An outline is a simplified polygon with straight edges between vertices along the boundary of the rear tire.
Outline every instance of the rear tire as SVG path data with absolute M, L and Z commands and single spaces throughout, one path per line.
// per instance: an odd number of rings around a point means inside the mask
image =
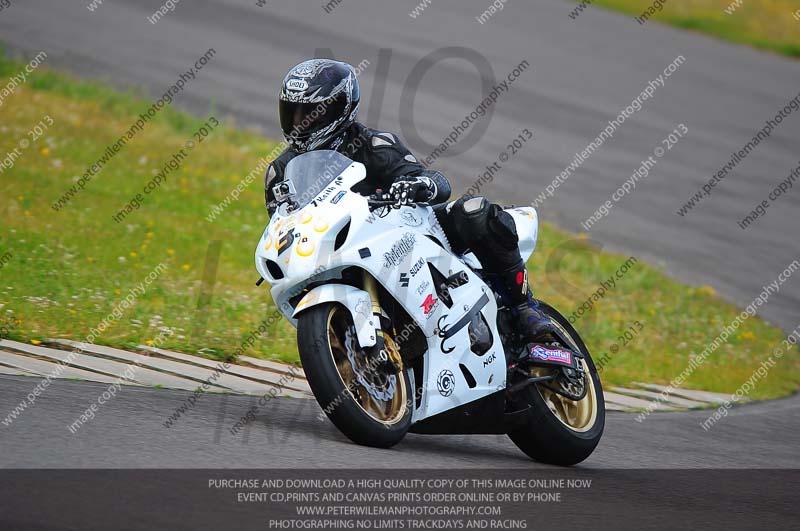
M 356 349 L 363 354 L 356 337 L 351 314 L 345 307 L 337 303 L 324 303 L 302 312 L 298 317 L 297 338 L 301 362 L 310 386 L 316 399 L 323 411 L 339 430 L 355 443 L 371 447 L 388 448 L 398 443 L 406 434 L 411 424 L 413 402 L 409 398 L 410 382 L 406 369 L 396 375 L 395 388 L 391 399 L 386 401 L 376 399 L 357 378 L 351 361 L 347 357 L 347 349 Z M 397 348 L 389 332 L 383 331 L 387 350 Z
M 565 466 L 574 465 L 584 460 L 594 451 L 603 433 L 605 417 L 604 398 L 598 373 L 587 348 L 578 334 L 568 321 L 557 310 L 540 301 L 540 306 L 543 312 L 548 315 L 574 344 L 572 346 L 581 352 L 585 358 L 585 369 L 591 380 L 591 386 L 586 395 L 581 401 L 575 402 L 550 391 L 539 384 L 532 384 L 518 393 L 513 404 L 518 407 L 530 406 L 528 422 L 525 427 L 509 433 L 511 440 L 532 459 L 546 463 Z

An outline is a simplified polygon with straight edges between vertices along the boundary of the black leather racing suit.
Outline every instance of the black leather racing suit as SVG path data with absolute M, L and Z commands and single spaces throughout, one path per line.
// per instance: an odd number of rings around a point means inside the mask
M 498 275 L 501 281 L 498 290 L 509 305 L 518 304 L 527 300 L 527 277 L 523 286 L 521 281 L 524 264 L 521 259 L 515 225 L 512 217 L 501 208 L 482 197 L 464 197 L 446 204 L 451 192 L 450 184 L 440 172 L 426 169 L 400 141 L 396 135 L 368 128 L 356 122 L 349 128 L 337 150 L 351 159 L 366 165 L 366 178 L 353 187 L 353 191 L 368 196 L 380 189 L 386 192 L 395 181 L 402 177 L 429 177 L 436 187 L 435 194 L 430 202 L 454 252 L 458 254 L 471 250 L 480 261 L 486 273 Z M 288 148 L 275 159 L 268 169 L 265 179 L 265 200 L 271 216 L 276 207 L 272 187 L 283 179 L 285 167 L 298 153 Z
M 377 131 L 355 122 L 350 127 L 337 151 L 357 162 L 364 164 L 366 168 L 366 178 L 355 186 L 352 191 L 369 196 L 379 189 L 387 192 L 395 180 L 404 176 L 415 177 L 424 176 L 430 178 L 437 187 L 436 195 L 429 203 L 436 204 L 446 201 L 450 195 L 450 184 L 440 172 L 426 170 L 399 140 L 396 135 Z M 265 181 L 265 196 L 267 207 L 271 215 L 275 209 L 272 187 L 278 182 L 283 181 L 285 167 L 298 153 L 289 148 L 276 158 L 268 169 Z

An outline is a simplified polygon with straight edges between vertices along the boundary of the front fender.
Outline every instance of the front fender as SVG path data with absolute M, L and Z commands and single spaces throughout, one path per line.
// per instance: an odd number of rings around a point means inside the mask
M 349 285 L 335 283 L 317 286 L 306 294 L 298 303 L 293 313 L 292 317 L 296 319 L 299 314 L 312 307 L 326 302 L 338 302 L 347 308 L 351 314 L 360 346 L 369 347 L 376 345 L 376 329 L 381 325 L 378 316 L 373 316 L 372 309 L 372 303 L 370 295 L 365 291 Z

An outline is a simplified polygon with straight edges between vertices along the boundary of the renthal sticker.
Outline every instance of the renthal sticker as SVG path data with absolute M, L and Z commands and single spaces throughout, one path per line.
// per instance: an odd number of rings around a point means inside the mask
M 567 351 L 559 349 L 548 349 L 539 345 L 535 345 L 531 351 L 531 356 L 537 358 L 547 361 L 551 361 L 561 363 L 568 365 L 572 365 L 572 354 Z
M 455 387 L 455 378 L 453 374 L 450 370 L 442 370 L 438 376 L 437 381 L 437 388 L 440 394 L 444 397 L 448 397 L 452 395 Z
M 408 232 L 403 235 L 401 239 L 394 243 L 389 251 L 383 254 L 384 259 L 383 268 L 397 267 L 402 261 L 413 249 L 416 241 L 414 233 Z
M 330 202 L 333 204 L 338 204 L 339 201 L 345 196 L 347 192 L 345 191 L 340 191 L 332 198 Z

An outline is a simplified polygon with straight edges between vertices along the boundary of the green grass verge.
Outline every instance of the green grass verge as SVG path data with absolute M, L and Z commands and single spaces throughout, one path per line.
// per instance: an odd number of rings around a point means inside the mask
M 732 42 L 749 45 L 793 57 L 800 57 L 800 4 L 795 0 L 743 0 L 737 8 L 734 0 L 665 0 L 661 11 L 656 12 L 646 23 L 656 21 L 714 36 Z M 639 17 L 654 3 L 634 0 L 595 0 L 591 6 L 602 6 Z M 731 8 L 731 15 L 726 12 L 727 8 Z
M 81 82 L 40 68 L 26 85 L 17 88 L 0 109 L 0 156 L 16 148 L 32 127 L 49 114 L 54 124 L 1 175 L 5 193 L 0 200 L 0 255 L 12 255 L 0 270 L 0 310 L 14 340 L 39 341 L 51 336 L 81 340 L 162 262 L 168 268 L 95 342 L 128 348 L 154 339 L 166 328 L 174 332 L 163 347 L 220 358 L 233 352 L 262 319 L 276 312 L 266 289 L 254 287 L 253 249 L 267 221 L 260 178 L 212 224 L 204 218 L 276 145 L 255 133 L 224 125 L 214 131 L 143 205 L 118 225 L 112 218 L 205 121 L 167 108 L 139 134 L 62 211 L 54 212 L 50 207 L 150 103 L 131 94 L 122 94 L 97 84 Z M 607 295 L 575 323 L 597 358 L 608 352 L 603 378 L 607 384 L 626 384 L 637 379 L 664 384 L 684 369 L 692 352 L 700 352 L 739 311 L 718 298 L 709 287 L 690 287 L 671 280 L 656 269 L 640 262 L 633 264 Z M 539 296 L 569 315 L 628 259 L 595 248 L 585 239 L 543 224 L 540 235 L 540 246 L 530 264 L 531 278 Z M 750 319 L 685 382 L 690 387 L 731 393 L 744 383 L 783 337 L 780 331 L 756 318 Z M 296 362 L 295 331 L 284 321 L 276 319 L 247 354 Z M 785 356 L 750 395 L 759 399 L 792 393 L 800 384 L 800 368 L 796 356 Z M 210 241 L 223 242 L 215 284 L 208 308 L 198 312 L 204 266 Z M 0 59 L 0 78 L 18 72 L 22 65 Z M 626 346 L 617 338 L 637 321 L 643 326 Z M 199 334 L 192 334 L 198 319 L 205 322 Z

